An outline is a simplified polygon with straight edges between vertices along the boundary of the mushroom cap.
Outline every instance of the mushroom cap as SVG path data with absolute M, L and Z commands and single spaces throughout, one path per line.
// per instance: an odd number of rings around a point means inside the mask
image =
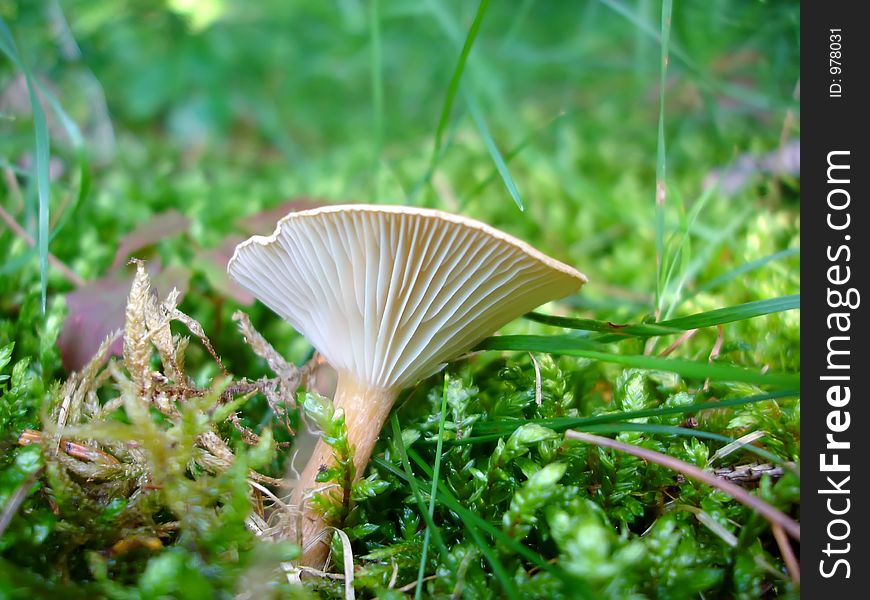
M 255 236 L 238 245 L 228 265 L 229 274 L 301 333 L 337 369 L 372 387 L 398 390 L 440 370 L 445 362 L 467 351 L 508 322 L 546 302 L 577 292 L 587 278 L 576 270 L 537 251 L 524 242 L 483 223 L 437 210 L 401 206 L 338 205 L 291 213 L 279 221 L 272 236 Z

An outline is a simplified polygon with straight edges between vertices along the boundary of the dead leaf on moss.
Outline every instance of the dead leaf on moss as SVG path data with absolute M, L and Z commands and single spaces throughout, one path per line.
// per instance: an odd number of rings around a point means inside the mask
M 122 237 L 111 266 L 112 271 L 117 269 L 126 263 L 127 259 L 134 253 L 146 247 L 173 236 L 181 234 L 188 230 L 191 224 L 189 219 L 176 210 L 171 210 L 155 215 L 150 219 L 134 228 L 135 229 Z
M 66 296 L 69 311 L 57 343 L 60 351 L 63 365 L 68 371 L 79 371 L 91 358 L 108 334 L 124 327 L 126 302 L 133 280 L 133 275 L 118 271 L 90 282 Z M 160 291 L 179 290 L 179 298 L 187 291 L 191 274 L 189 269 L 179 266 L 172 266 L 162 270 L 158 261 L 149 264 L 149 276 L 153 279 L 155 288 Z M 110 355 L 121 356 L 123 343 L 118 338 L 110 348 Z
M 221 296 L 225 296 L 244 306 L 248 306 L 254 303 L 254 296 L 228 276 L 227 265 L 233 254 L 237 245 L 245 239 L 239 235 L 229 235 L 217 247 L 209 249 L 199 249 L 195 251 L 197 262 L 209 283 Z

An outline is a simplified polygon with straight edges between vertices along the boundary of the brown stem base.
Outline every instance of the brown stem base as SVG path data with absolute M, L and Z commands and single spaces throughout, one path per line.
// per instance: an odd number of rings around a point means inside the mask
M 334 400 L 335 409 L 344 409 L 349 446 L 352 448 L 356 479 L 361 477 L 368 463 L 377 438 L 389 414 L 397 394 L 393 391 L 368 387 L 346 373 L 340 373 Z M 310 498 L 318 489 L 327 486 L 316 482 L 317 473 L 332 466 L 334 460 L 332 448 L 319 438 L 311 456 L 292 495 L 291 504 L 302 508 L 300 529 L 303 551 L 301 564 L 322 569 L 328 555 L 331 536 L 325 530 L 328 525 L 321 514 L 311 505 Z M 338 502 L 346 502 L 349 508 L 349 498 L 344 498 L 340 490 L 325 490 Z

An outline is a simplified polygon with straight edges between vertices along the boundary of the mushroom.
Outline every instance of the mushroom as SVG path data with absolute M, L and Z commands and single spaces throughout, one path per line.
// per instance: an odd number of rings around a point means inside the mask
M 587 279 L 580 272 L 539 252 L 526 243 L 478 221 L 435 210 L 401 206 L 342 205 L 291 213 L 279 221 L 272 236 L 255 236 L 238 245 L 228 265 L 228 274 L 305 336 L 312 345 L 339 373 L 333 405 L 343 410 L 357 478 L 363 474 L 374 445 L 400 390 L 441 370 L 446 362 L 469 350 L 500 327 L 541 304 L 577 292 Z M 306 547 L 302 563 L 319 566 L 325 560 L 329 545 L 318 542 L 326 525 L 313 508 L 304 507 L 301 534 Z M 332 463 L 332 449 L 320 439 L 293 493 L 291 505 L 302 505 L 303 496 L 315 487 L 316 473 Z

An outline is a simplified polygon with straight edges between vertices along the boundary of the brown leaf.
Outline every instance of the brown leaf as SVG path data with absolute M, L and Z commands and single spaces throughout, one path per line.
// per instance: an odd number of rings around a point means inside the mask
M 237 235 L 229 235 L 216 248 L 208 249 L 198 249 L 195 253 L 197 262 L 210 285 L 219 293 L 234 300 L 241 305 L 250 306 L 254 301 L 254 296 L 248 291 L 230 278 L 227 272 L 227 264 L 232 257 L 236 246 L 243 241 L 244 237 Z
M 126 302 L 133 280 L 132 272 L 117 271 L 93 281 L 67 295 L 68 313 L 58 340 L 63 365 L 67 370 L 77 371 L 86 365 L 109 334 L 124 327 Z M 155 287 L 164 295 L 175 287 L 183 294 L 188 288 L 190 273 L 187 268 L 176 266 L 162 270 L 158 260 L 148 263 L 148 270 L 152 274 Z M 122 355 L 123 343 L 119 337 L 110 347 L 109 355 Z
M 147 221 L 137 226 L 133 231 L 122 237 L 111 266 L 113 271 L 123 264 L 135 252 L 159 241 L 185 232 L 190 226 L 190 220 L 173 208 L 168 211 L 155 215 Z

